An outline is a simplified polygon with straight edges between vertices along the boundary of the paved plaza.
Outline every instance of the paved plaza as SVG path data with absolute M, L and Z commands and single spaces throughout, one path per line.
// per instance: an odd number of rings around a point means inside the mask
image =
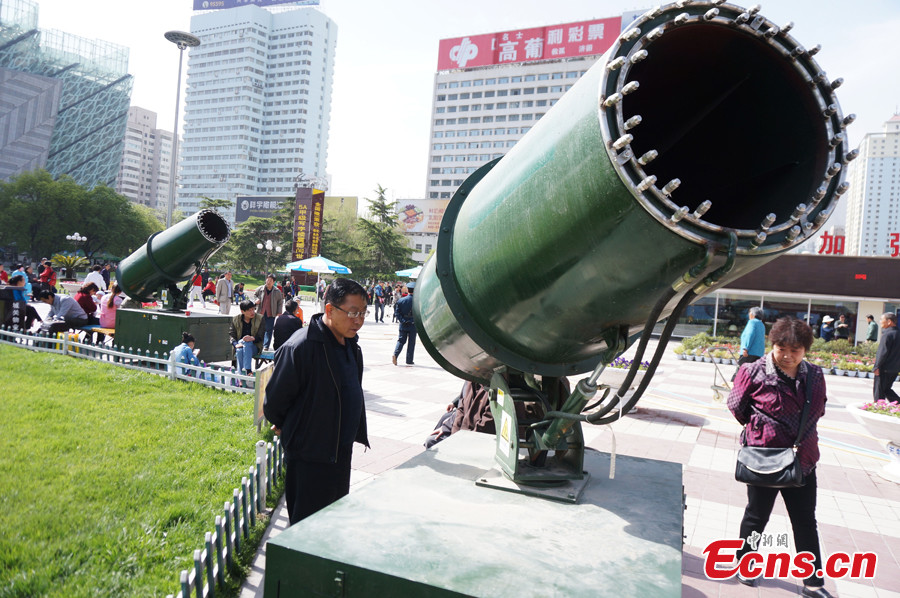
M 798 594 L 799 586 L 792 581 L 763 580 L 758 588 L 748 588 L 733 581 L 710 581 L 703 575 L 703 550 L 712 540 L 736 537 L 746 498 L 745 487 L 732 479 L 740 428 L 710 388 L 716 373 L 715 364 L 681 361 L 668 349 L 656 374 L 636 411 L 609 427 L 585 427 L 586 443 L 599 451 L 609 451 L 614 433 L 617 453 L 682 463 L 686 499 L 682 586 L 684 597 L 719 596 L 789 596 Z M 900 598 L 900 485 L 881 479 L 876 472 L 888 461 L 880 442 L 869 436 L 844 408 L 848 403 L 871 399 L 872 380 L 827 375 L 828 399 L 826 415 L 819 423 L 821 458 L 817 471 L 819 487 L 817 512 L 823 557 L 835 552 L 874 552 L 879 556 L 875 581 L 828 580 L 825 587 L 836 596 Z M 372 313 L 360 333 L 365 362 L 364 380 L 371 451 L 355 445 L 351 493 L 380 474 L 422 452 L 424 440 L 463 383 L 439 367 L 419 343 L 414 367 L 394 366 L 390 360 L 397 334 L 397 325 L 390 323 L 390 308 L 384 324 L 374 322 Z M 241 593 L 242 598 L 261 597 L 265 557 L 264 543 Z M 793 542 L 784 506 L 779 498 L 766 532 L 776 539 L 786 534 L 793 552 Z M 284 503 L 276 510 L 268 533 L 271 537 L 288 527 Z M 302 305 L 307 318 L 315 312 L 315 305 L 305 301 Z M 729 378 L 734 366 L 717 366 Z M 195 311 L 215 312 L 215 305 Z
M 732 479 L 740 428 L 710 388 L 716 372 L 714 364 L 682 361 L 667 349 L 658 372 L 635 412 L 609 427 L 585 427 L 587 445 L 609 452 L 613 433 L 618 453 L 682 463 L 686 500 L 682 582 L 684 597 L 719 596 L 796 596 L 800 586 L 792 581 L 763 580 L 758 588 L 748 588 L 734 581 L 710 581 L 703 575 L 703 550 L 712 540 L 736 537 L 746 498 L 746 488 Z M 818 519 L 823 556 L 836 552 L 874 552 L 879 556 L 875 581 L 828 580 L 825 587 L 837 596 L 900 598 L 900 485 L 879 478 L 876 472 L 888 461 L 879 441 L 869 436 L 844 408 L 847 403 L 871 398 L 872 380 L 827 375 L 828 401 L 826 416 L 819 423 L 821 458 L 818 468 Z M 419 344 L 414 367 L 393 366 L 390 359 L 397 332 L 397 324 L 376 324 L 371 315 L 360 333 L 365 362 L 364 380 L 371 450 L 355 449 L 351 491 L 424 450 L 422 444 L 462 382 L 439 367 Z M 265 555 L 264 546 L 255 560 L 252 573 L 242 589 L 241 598 L 261 597 Z M 786 534 L 793 552 L 793 541 L 785 509 L 779 498 L 766 532 L 775 539 Z M 276 511 L 268 534 L 275 535 L 288 526 L 283 503 Z M 718 366 L 730 378 L 734 366 Z M 309 303 L 303 304 L 307 317 L 314 311 Z

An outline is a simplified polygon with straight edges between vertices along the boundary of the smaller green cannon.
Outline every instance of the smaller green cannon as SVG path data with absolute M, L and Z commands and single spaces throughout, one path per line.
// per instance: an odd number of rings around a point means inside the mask
M 117 279 L 123 292 L 136 301 L 149 302 L 159 298 L 165 311 L 182 311 L 187 307 L 188 287 L 178 289 L 177 284 L 193 275 L 213 254 L 225 244 L 230 236 L 230 229 L 225 219 L 214 210 L 202 210 L 167 229 L 152 235 L 143 246 L 123 260 L 117 268 Z
M 119 308 L 116 315 L 116 342 L 119 346 L 164 354 L 181 342 L 182 332 L 188 332 L 193 335 L 205 361 L 210 362 L 231 360 L 232 347 L 229 342 L 230 316 L 186 311 L 191 278 L 210 257 L 225 244 L 230 236 L 230 229 L 223 217 L 213 210 L 202 210 L 167 229 L 152 235 L 143 246 L 120 262 L 117 271 L 117 280 L 123 292 L 135 301 L 144 302 L 160 301 L 162 308 L 157 310 Z M 178 283 L 186 280 L 186 284 L 179 290 Z

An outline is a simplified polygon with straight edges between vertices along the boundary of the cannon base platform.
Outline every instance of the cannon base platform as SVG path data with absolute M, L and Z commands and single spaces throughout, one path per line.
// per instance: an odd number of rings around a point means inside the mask
M 161 355 L 172 350 L 181 343 L 182 332 L 188 332 L 196 338 L 196 348 L 201 349 L 200 358 L 207 363 L 231 360 L 233 351 L 230 341 L 231 317 L 226 315 L 199 313 L 169 312 L 154 310 L 120 309 L 116 312 L 116 344 L 121 347 L 139 349 L 143 352 L 157 352 Z
M 476 486 L 476 481 L 493 466 L 494 438 L 490 435 L 462 431 L 357 490 L 335 504 L 281 533 L 268 543 L 266 551 L 265 598 L 296 596 L 521 597 L 681 596 L 683 512 L 682 465 L 674 463 L 617 455 L 615 479 L 609 480 L 609 454 L 586 450 L 584 464 L 591 477 L 577 505 Z

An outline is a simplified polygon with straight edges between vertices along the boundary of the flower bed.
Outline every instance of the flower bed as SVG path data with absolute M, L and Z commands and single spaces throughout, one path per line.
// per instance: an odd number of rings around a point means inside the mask
M 845 340 L 826 342 L 821 339 L 816 339 L 806 357 L 807 361 L 822 368 L 825 373 L 855 377 L 873 377 L 874 361 L 878 343 L 866 343 L 854 346 Z M 721 359 L 723 363 L 729 363 L 732 354 L 739 358 L 740 339 L 732 337 L 712 337 L 703 332 L 692 337 L 683 339 L 681 344 L 672 349 L 680 359 L 703 361 Z M 768 352 L 772 346 L 767 346 Z

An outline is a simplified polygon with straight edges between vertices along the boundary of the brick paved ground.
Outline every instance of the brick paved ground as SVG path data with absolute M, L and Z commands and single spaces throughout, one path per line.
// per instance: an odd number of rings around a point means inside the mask
M 759 588 L 748 588 L 733 581 L 710 581 L 702 574 L 702 551 L 711 540 L 736 537 L 746 498 L 745 488 L 732 479 L 739 428 L 721 402 L 715 402 L 711 388 L 716 370 L 713 364 L 680 361 L 668 350 L 658 372 L 635 413 L 609 427 L 588 427 L 584 432 L 589 446 L 607 452 L 614 432 L 618 453 L 683 463 L 687 503 L 683 560 L 683 597 L 717 596 L 796 596 L 798 585 L 784 581 L 763 581 Z M 828 376 L 828 411 L 819 425 L 822 458 L 818 467 L 818 517 L 823 553 L 873 551 L 878 555 L 877 577 L 873 582 L 830 580 L 825 585 L 835 596 L 900 598 L 900 485 L 883 480 L 876 473 L 887 461 L 880 442 L 870 437 L 843 408 L 847 403 L 871 398 L 871 380 Z M 360 333 L 366 364 L 364 383 L 372 451 L 355 450 L 351 493 L 373 477 L 423 451 L 422 443 L 462 383 L 435 364 L 421 346 L 417 348 L 414 368 L 392 366 L 390 358 L 397 331 L 396 324 L 376 324 L 371 317 Z M 241 593 L 242 598 L 261 597 L 265 558 L 263 546 Z M 784 505 L 778 501 L 767 531 L 775 537 L 786 533 L 794 549 Z M 276 510 L 269 534 L 277 534 L 288 525 L 283 505 Z M 735 368 L 719 366 L 729 378 Z M 313 306 L 304 304 L 304 311 L 310 315 Z

